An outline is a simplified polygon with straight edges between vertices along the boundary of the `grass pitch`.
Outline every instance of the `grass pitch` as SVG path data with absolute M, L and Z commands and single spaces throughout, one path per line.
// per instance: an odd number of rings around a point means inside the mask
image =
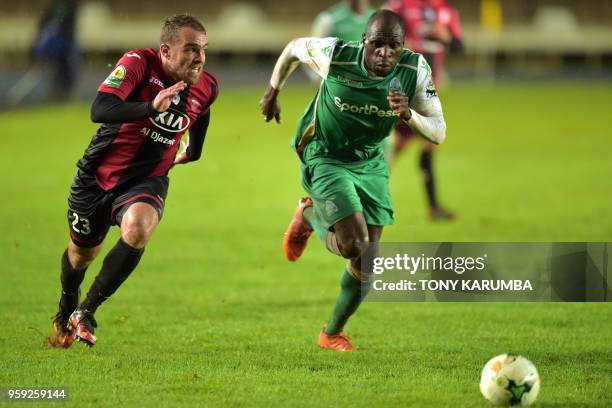
M 165 216 L 135 273 L 97 313 L 99 345 L 89 350 L 76 343 L 69 351 L 42 347 L 59 294 L 59 259 L 67 241 L 66 198 L 77 161 L 96 127 L 88 121 L 88 106 L 49 107 L 0 114 L 3 139 L 0 170 L 5 176 L 0 203 L 0 387 L 68 387 L 71 402 L 94 406 L 126 405 L 147 406 L 350 406 L 486 407 L 477 387 L 481 368 L 490 357 L 505 352 L 522 353 L 536 364 L 544 381 L 538 405 L 549 407 L 608 407 L 612 400 L 612 310 L 609 304 L 519 304 L 365 303 L 346 328 L 360 352 L 344 356 L 316 348 L 316 338 L 334 303 L 344 262 L 330 255 L 314 238 L 302 260 L 293 265 L 283 260 L 279 242 L 298 198 L 302 196 L 297 160 L 288 146 L 297 119 L 313 92 L 295 87 L 282 93 L 283 125 L 265 124 L 256 110 L 261 90 L 221 90 L 201 162 L 173 169 Z M 456 86 L 442 93 L 449 138 L 436 157 L 441 200 L 460 214 L 458 222 L 436 225 L 425 220 L 425 200 L 416 168 L 416 145 L 397 163 L 390 181 L 396 209 L 396 225 L 385 230 L 384 241 L 612 241 L 612 123 L 608 120 L 612 90 L 609 84 L 528 85 L 496 87 Z M 84 283 L 85 291 L 100 267 L 102 256 L 90 268 Z M 119 236 L 115 228 L 108 238 L 103 255 Z

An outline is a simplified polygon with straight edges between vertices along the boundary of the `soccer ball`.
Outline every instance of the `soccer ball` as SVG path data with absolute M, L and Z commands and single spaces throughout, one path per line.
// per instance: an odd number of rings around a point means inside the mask
M 531 405 L 536 399 L 540 389 L 540 377 L 535 367 L 529 360 L 524 357 L 510 354 L 503 354 L 493 358 L 486 363 L 481 376 L 480 385 L 480 390 L 484 397 L 494 405 L 499 406 L 504 406 L 517 405 L 524 406 Z

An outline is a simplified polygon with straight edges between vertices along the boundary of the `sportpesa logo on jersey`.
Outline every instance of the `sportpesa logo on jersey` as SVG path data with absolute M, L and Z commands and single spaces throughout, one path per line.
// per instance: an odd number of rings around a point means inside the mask
M 367 115 L 375 115 L 379 117 L 390 117 L 394 116 L 393 110 L 381 110 L 378 106 L 366 104 L 361 106 L 356 105 L 352 105 L 348 103 L 343 103 L 340 97 L 334 97 L 334 101 L 335 105 L 339 108 L 341 112 L 349 112 Z
M 154 118 L 148 118 L 156 127 L 169 132 L 177 133 L 183 131 L 188 128 L 190 122 L 190 118 L 184 113 L 177 110 L 173 108 L 170 108 L 164 112 L 160 113 Z

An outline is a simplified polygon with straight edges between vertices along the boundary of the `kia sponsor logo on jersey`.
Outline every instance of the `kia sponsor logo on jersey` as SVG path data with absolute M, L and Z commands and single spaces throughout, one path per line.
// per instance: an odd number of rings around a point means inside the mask
M 154 142 L 161 143 L 166 145 L 173 146 L 176 142 L 176 140 L 165 137 L 164 135 L 159 132 L 152 129 L 151 128 L 143 127 L 140 131 L 140 133 L 151 138 Z
M 184 113 L 177 110 L 173 108 L 169 108 L 167 111 L 160 113 L 154 118 L 148 118 L 156 127 L 169 132 L 177 133 L 185 130 L 189 127 L 190 123 L 190 118 Z

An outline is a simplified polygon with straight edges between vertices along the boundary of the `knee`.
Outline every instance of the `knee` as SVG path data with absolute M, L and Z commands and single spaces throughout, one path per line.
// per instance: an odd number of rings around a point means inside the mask
M 365 251 L 369 242 L 368 236 L 362 236 L 360 237 L 353 237 L 343 242 L 342 241 L 338 242 L 338 246 L 341 254 L 343 258 L 349 259 L 353 259 L 358 257 L 362 255 Z
M 136 214 L 132 214 L 128 211 L 123 218 L 121 224 L 121 236 L 124 242 L 135 248 L 143 248 L 147 243 L 154 231 L 157 224 L 157 219 L 156 214 L 154 217 L 150 216 L 137 216 Z

